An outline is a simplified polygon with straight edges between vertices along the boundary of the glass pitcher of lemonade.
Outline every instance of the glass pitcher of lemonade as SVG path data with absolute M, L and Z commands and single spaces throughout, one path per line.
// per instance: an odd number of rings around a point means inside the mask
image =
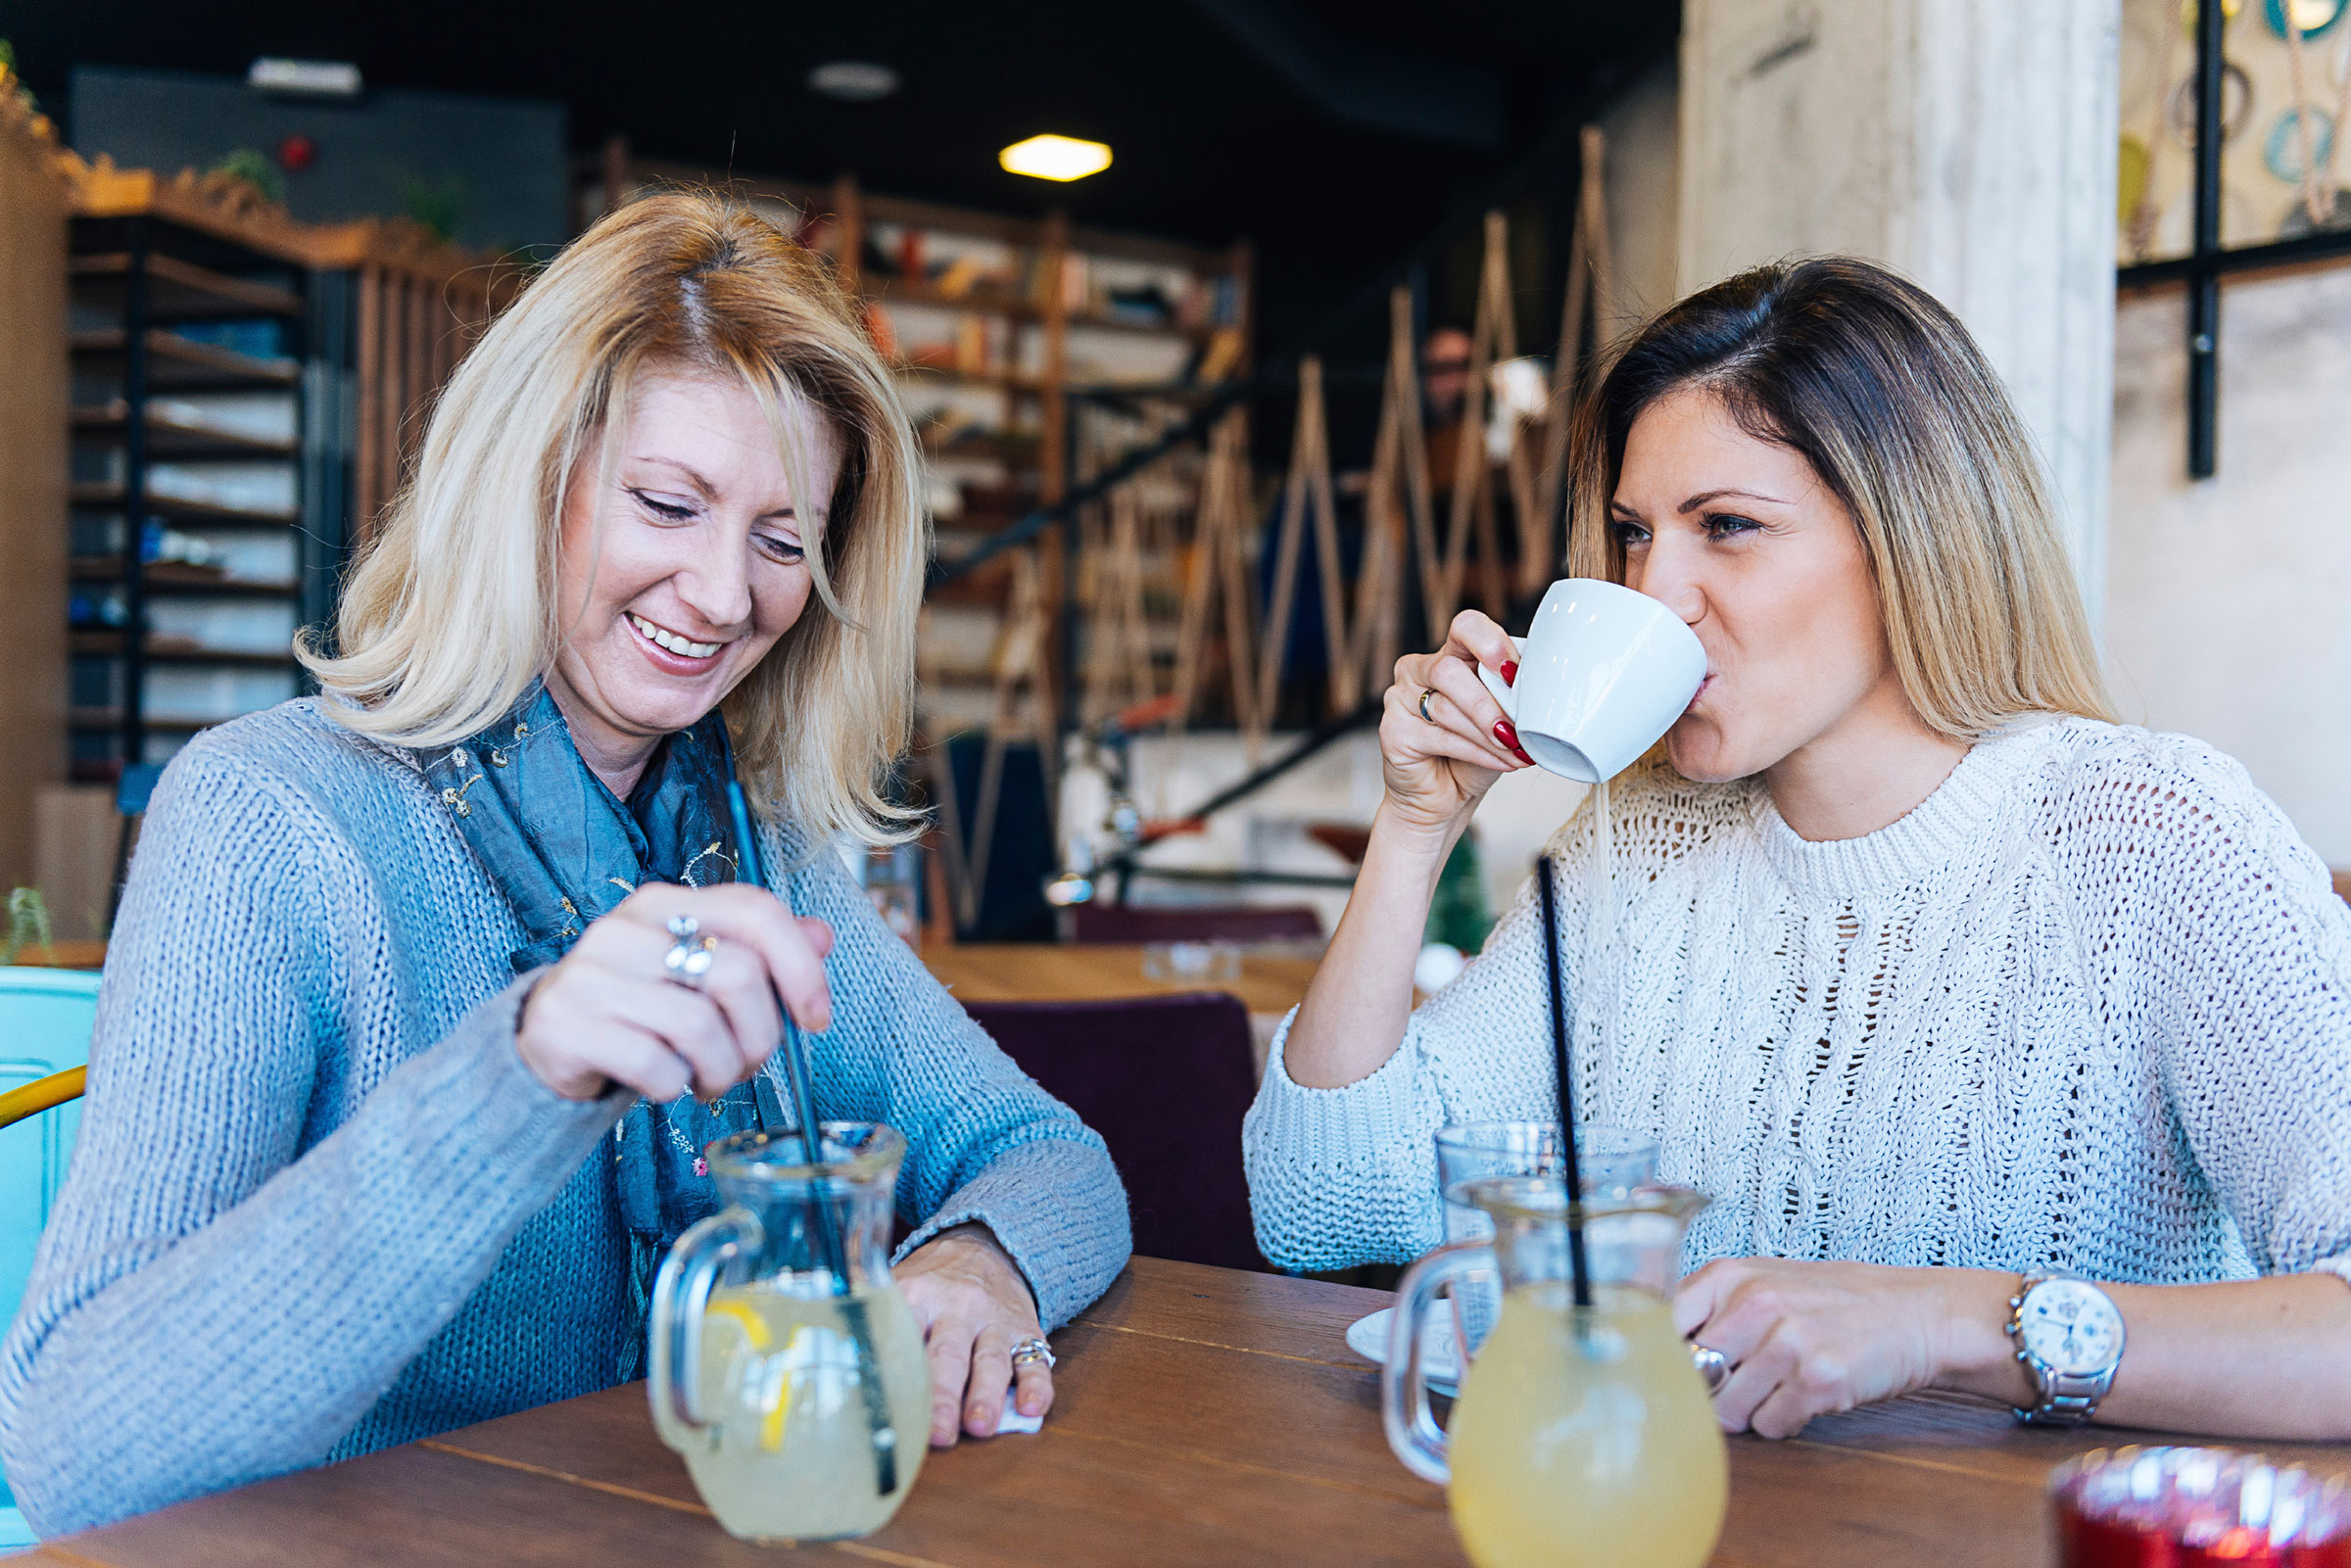
M 1565 1185 L 1559 1177 L 1510 1176 L 1471 1182 L 1463 1192 L 1496 1225 L 1492 1242 L 1466 1240 L 1442 1247 L 1410 1269 L 1401 1283 L 1383 1390 L 1385 1429 L 1399 1458 L 1426 1479 L 1449 1484 L 1451 1511 L 1467 1555 L 1478 1568 L 1607 1568 L 1636 1562 L 1655 1568 L 1699 1568 L 1712 1552 L 1728 1493 L 1725 1444 L 1689 1346 L 1672 1327 L 1669 1303 L 1687 1224 L 1708 1200 L 1685 1188 L 1647 1188 L 1583 1204 L 1584 1247 L 1594 1305 L 1572 1306 Z M 1446 1433 L 1433 1420 L 1420 1356 L 1421 1329 L 1442 1285 L 1498 1266 L 1505 1289 L 1499 1320 L 1467 1370 Z
M 729 1534 L 752 1541 L 821 1541 L 865 1536 L 888 1521 L 909 1491 L 926 1450 L 930 1412 L 929 1376 L 922 1331 L 888 1271 L 891 1197 L 905 1147 L 901 1134 L 884 1125 L 828 1121 L 823 1127 L 821 1166 L 806 1165 L 798 1134 L 758 1129 L 712 1143 L 706 1160 L 727 1208 L 686 1231 L 659 1269 L 649 1304 L 649 1396 L 659 1437 L 683 1455 L 703 1499 Z

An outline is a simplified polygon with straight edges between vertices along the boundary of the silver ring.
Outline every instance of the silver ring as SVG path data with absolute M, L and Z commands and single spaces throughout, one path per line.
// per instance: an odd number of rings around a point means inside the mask
M 1717 1394 L 1734 1369 L 1727 1356 L 1717 1350 L 1693 1342 L 1691 1347 L 1693 1362 L 1704 1383 L 1709 1396 Z
M 1040 1362 L 1049 1369 L 1057 1364 L 1057 1358 L 1046 1340 L 1040 1337 L 1032 1336 L 1016 1343 L 1011 1349 L 1010 1359 L 1014 1367 Z
M 1419 714 L 1423 721 L 1429 723 L 1435 723 L 1429 712 L 1428 706 L 1430 697 L 1435 694 L 1432 688 L 1423 688 L 1418 703 Z
M 679 938 L 664 956 L 664 966 L 669 981 L 698 992 L 714 961 L 719 938 L 698 935 L 698 925 L 690 917 L 678 917 L 669 923 L 672 933 Z M 690 928 L 682 934 L 678 928 L 682 924 Z
M 666 928 L 678 944 L 691 944 L 696 940 L 700 930 L 698 919 L 691 914 L 679 914 L 668 919 Z

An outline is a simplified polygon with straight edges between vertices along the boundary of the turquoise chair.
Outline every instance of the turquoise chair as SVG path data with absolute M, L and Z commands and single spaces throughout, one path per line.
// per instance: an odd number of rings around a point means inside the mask
M 48 969 L 0 967 L 0 1325 L 14 1319 L 28 1278 L 35 1247 L 66 1173 L 79 1120 L 78 1104 L 94 1022 L 99 974 Z M 35 1543 L 0 1475 L 0 1553 Z

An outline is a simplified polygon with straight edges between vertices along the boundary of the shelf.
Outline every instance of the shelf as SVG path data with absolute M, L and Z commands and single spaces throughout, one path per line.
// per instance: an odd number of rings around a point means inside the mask
M 146 420 L 149 451 L 156 456 L 293 456 L 300 452 L 300 442 L 252 437 L 193 421 L 175 418 L 150 404 Z M 127 409 L 119 402 L 108 407 L 76 407 L 71 413 L 74 430 L 120 434 L 127 429 Z
M 272 387 L 293 386 L 301 380 L 301 363 L 292 357 L 263 357 L 190 340 L 163 329 L 151 329 L 146 335 L 150 384 L 156 388 L 222 385 L 259 382 Z M 125 350 L 125 332 L 118 327 L 73 333 L 70 341 L 72 352 L 87 358 L 119 361 Z
M 288 289 L 240 278 L 151 251 L 147 258 L 149 314 L 156 316 L 229 316 L 258 313 L 299 317 L 306 311 L 302 296 Z M 120 289 L 129 272 L 132 259 L 128 252 L 72 257 L 69 268 L 72 277 L 110 280 Z
M 143 577 L 149 596 L 233 596 L 290 598 L 299 596 L 300 587 L 294 582 L 229 579 L 220 575 L 218 569 L 177 561 L 157 560 L 144 563 Z M 124 564 L 120 557 L 80 557 L 72 562 L 71 577 L 75 582 L 106 584 L 122 582 Z
M 281 512 L 256 511 L 149 493 L 144 502 L 147 513 L 182 516 L 211 522 L 261 527 L 286 527 L 299 522 L 299 512 L 292 510 Z M 72 505 L 89 507 L 124 504 L 124 486 L 108 483 L 78 483 L 69 487 Z
M 960 384 L 989 387 L 1021 393 L 1035 394 L 1044 390 L 1040 378 L 1008 371 L 994 370 L 974 371 L 900 360 L 891 367 L 900 374 L 936 377 Z
M 878 292 L 871 296 L 873 303 L 994 314 L 1025 322 L 1041 323 L 1045 316 L 1043 306 L 1002 291 L 976 288 L 959 296 L 942 295 L 933 284 L 874 278 Z M 1082 310 L 1064 317 L 1068 328 L 1124 332 L 1205 341 L 1219 329 L 1214 325 L 1186 325 L 1170 320 L 1155 323 Z
M 253 668 L 298 668 L 298 663 L 291 654 L 207 648 L 174 641 L 159 642 L 151 634 L 144 658 L 151 663 L 201 664 L 225 665 Z M 125 655 L 120 632 L 112 630 L 77 628 L 71 631 L 69 653 L 81 657 L 120 658 Z

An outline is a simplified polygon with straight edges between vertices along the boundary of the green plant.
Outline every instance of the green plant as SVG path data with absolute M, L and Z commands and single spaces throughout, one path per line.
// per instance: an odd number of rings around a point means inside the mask
M 462 176 L 453 174 L 442 180 L 431 180 L 403 172 L 397 178 L 404 214 L 444 242 L 453 242 L 465 214 L 469 200 L 469 187 Z
M 20 886 L 13 889 L 8 900 L 9 928 L 5 944 L 0 946 L 0 963 L 14 965 L 23 951 L 30 945 L 48 949 L 52 941 L 51 924 L 44 900 L 38 888 Z
M 282 204 L 285 194 L 284 177 L 274 163 L 263 152 L 252 148 L 238 148 L 230 152 L 214 166 L 211 172 L 245 182 L 255 188 L 264 198 L 272 203 Z

